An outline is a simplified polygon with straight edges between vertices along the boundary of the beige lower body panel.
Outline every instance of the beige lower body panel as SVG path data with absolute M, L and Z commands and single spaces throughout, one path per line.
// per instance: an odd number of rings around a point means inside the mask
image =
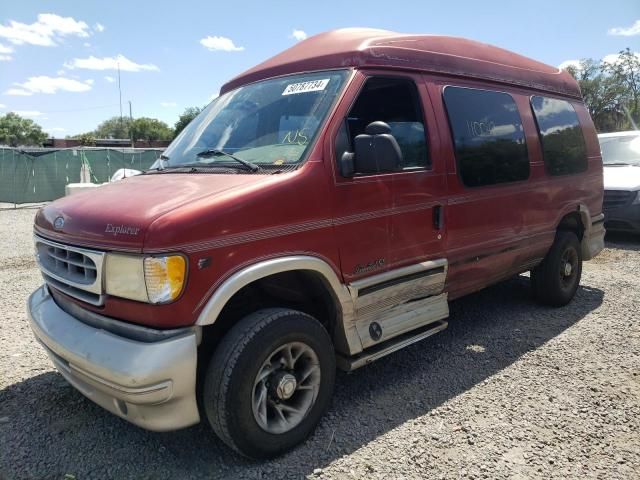
M 390 340 L 448 317 L 449 313 L 447 295 L 443 291 L 447 274 L 447 260 L 438 259 L 383 273 L 349 284 L 349 290 L 352 296 L 353 312 L 352 321 L 364 350 L 378 346 Z
M 592 223 L 591 227 L 585 231 L 581 246 L 583 260 L 591 260 L 601 252 L 604 248 L 604 239 L 606 231 L 604 227 L 604 215 L 601 214 L 592 219 Z
M 448 317 L 449 312 L 446 292 L 442 294 L 414 301 L 399 305 L 389 310 L 383 311 L 356 322 L 356 326 L 364 349 L 386 341 L 410 331 Z M 370 326 L 374 322 L 381 326 L 382 336 L 374 340 L 370 334 Z

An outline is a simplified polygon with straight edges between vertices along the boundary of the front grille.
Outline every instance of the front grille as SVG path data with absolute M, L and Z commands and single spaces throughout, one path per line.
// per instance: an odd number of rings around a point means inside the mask
M 102 306 L 103 301 L 102 278 L 102 266 L 104 258 L 104 253 L 96 251 L 74 247 L 47 240 L 36 236 L 35 243 L 37 260 L 45 281 L 55 288 L 69 295 L 89 303 Z
M 48 270 L 72 281 L 75 283 L 86 284 L 93 284 L 97 276 L 97 269 L 94 261 L 87 256 L 78 252 L 55 246 L 40 244 L 44 247 L 38 251 L 41 263 L 46 266 Z
M 609 230 L 634 230 L 633 226 L 629 223 L 624 221 L 618 220 L 610 220 L 605 222 L 605 227 Z
M 624 206 L 631 202 L 632 198 L 635 193 L 631 191 L 617 190 L 605 190 L 604 192 L 603 209 L 610 209 L 619 207 Z

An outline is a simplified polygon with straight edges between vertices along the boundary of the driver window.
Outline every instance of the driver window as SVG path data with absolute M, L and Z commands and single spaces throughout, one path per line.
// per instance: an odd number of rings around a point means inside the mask
M 349 143 L 348 148 L 352 148 L 354 138 L 358 135 L 365 133 L 366 126 L 375 121 L 382 121 L 388 124 L 402 152 L 403 160 L 399 170 L 430 167 L 425 136 L 425 129 L 419 95 L 415 83 L 411 80 L 406 78 L 372 77 L 367 80 L 354 105 L 349 113 L 344 126 L 339 133 L 336 142 L 336 152 L 339 159 L 345 149 L 344 144 Z

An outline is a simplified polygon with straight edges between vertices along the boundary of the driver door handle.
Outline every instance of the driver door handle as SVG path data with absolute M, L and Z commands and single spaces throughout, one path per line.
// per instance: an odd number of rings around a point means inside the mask
M 434 228 L 438 230 L 442 230 L 444 226 L 444 209 L 443 205 L 437 205 L 432 209 L 433 215 L 433 224 Z

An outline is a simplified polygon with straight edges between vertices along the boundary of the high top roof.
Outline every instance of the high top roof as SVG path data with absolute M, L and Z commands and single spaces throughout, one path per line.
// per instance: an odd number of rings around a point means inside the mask
M 378 67 L 439 73 L 484 79 L 501 83 L 524 86 L 538 90 L 562 94 L 577 98 L 582 98 L 577 82 L 565 71 L 497 47 L 463 38 L 434 35 L 416 35 L 402 34 L 384 30 L 351 28 L 330 31 L 313 36 L 301 42 L 237 76 L 222 87 L 221 94 L 243 85 L 264 79 L 293 73 L 340 68 L 361 67 Z

